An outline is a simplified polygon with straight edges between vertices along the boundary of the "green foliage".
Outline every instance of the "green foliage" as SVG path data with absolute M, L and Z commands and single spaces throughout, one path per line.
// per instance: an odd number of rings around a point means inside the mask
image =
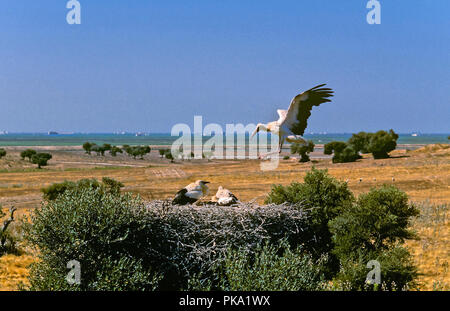
M 412 217 L 419 216 L 419 210 L 414 206 L 409 204 L 407 196 L 405 193 L 393 186 L 386 185 L 376 189 L 372 189 L 369 193 L 360 195 L 356 205 L 351 205 L 340 215 L 330 223 L 331 230 L 334 235 L 335 248 L 335 252 L 339 257 L 343 257 L 358 250 L 364 250 L 373 251 L 383 249 L 387 249 L 397 242 L 403 242 L 407 239 L 415 238 L 414 233 L 408 229 Z
M 332 242 L 332 235 L 328 227 L 328 222 L 341 214 L 345 207 L 354 201 L 354 196 L 348 188 L 347 183 L 338 181 L 327 173 L 327 170 L 319 170 L 313 167 L 306 175 L 303 183 L 294 182 L 287 186 L 277 185 L 273 186 L 265 201 L 267 203 L 271 203 L 280 204 L 286 202 L 296 204 L 301 204 L 312 209 L 309 215 L 308 222 L 309 222 L 308 229 L 303 234 L 311 238 L 311 243 L 305 244 L 307 250 L 311 252 L 316 258 L 325 253 L 330 253 L 334 246 Z M 329 267 L 330 271 L 337 271 L 337 262 L 335 258 L 330 258 Z
M 128 155 L 133 157 L 135 160 L 138 155 L 142 160 L 144 156 L 145 155 L 151 152 L 151 148 L 148 146 L 129 146 L 127 145 L 123 147 L 125 151 L 126 151 Z
M 314 261 L 310 255 L 302 251 L 301 246 L 292 251 L 287 241 L 283 239 L 279 245 L 271 245 L 267 243 L 262 247 L 258 246 L 254 253 L 250 254 L 240 249 L 238 250 L 229 249 L 222 265 L 214 267 L 212 274 L 220 279 L 219 286 L 219 290 L 232 291 L 296 291 L 305 290 L 310 291 L 323 289 L 323 284 L 324 276 L 322 272 L 322 266 L 324 258 L 318 261 Z M 190 278 L 190 290 L 208 290 L 214 287 L 210 281 L 202 282 L 196 278 Z
M 170 149 L 167 149 L 164 155 L 166 159 L 170 160 L 172 163 L 174 160 L 174 158 L 172 153 Z
M 290 158 L 290 156 L 287 156 L 287 155 L 283 157 L 283 160 L 289 160 Z
M 89 152 L 86 152 L 90 154 L 92 150 L 93 151 L 96 152 L 97 155 L 100 156 L 98 155 L 104 156 L 106 151 L 111 151 L 113 147 L 109 144 L 104 144 L 101 146 L 98 145 L 94 143 L 92 144 L 90 144 Z M 83 147 L 84 149 L 84 144 Z M 117 154 L 117 151 L 116 152 Z
M 348 143 L 355 151 L 363 153 L 369 153 L 368 146 L 370 142 L 371 136 L 374 134 L 363 132 L 363 131 L 356 134 L 353 134 L 351 138 L 348 141 Z
M 359 159 L 361 158 L 361 157 L 357 151 L 356 151 L 351 147 L 347 147 L 339 153 L 335 153 L 332 160 L 333 163 L 343 163 L 354 162 Z
M 291 145 L 291 153 L 294 154 L 298 153 L 301 157 L 299 161 L 302 162 L 306 162 L 310 161 L 309 154 L 308 156 L 309 153 L 314 151 L 314 149 L 315 145 L 312 140 L 308 140 L 306 144 L 301 144 L 295 143 Z
M 371 290 L 405 290 L 417 288 L 417 282 L 418 272 L 417 268 L 414 264 L 413 258 L 407 249 L 399 246 L 396 246 L 388 249 L 371 252 L 359 252 L 341 259 L 341 268 L 334 281 L 335 285 L 342 290 Z M 375 260 L 380 263 L 381 279 L 381 285 L 370 284 L 366 283 L 367 275 L 372 268 L 367 268 L 367 263 L 371 260 Z
M 123 150 L 120 148 L 116 146 L 112 146 L 110 150 L 110 153 L 113 157 L 117 156 L 117 153 L 123 153 Z
M 32 157 L 38 153 L 35 150 L 31 149 L 27 149 L 23 151 L 20 154 L 21 158 L 24 160 L 26 158 L 28 158 L 30 162 L 32 161 Z
M 98 189 L 103 193 L 107 193 L 117 195 L 120 193 L 120 188 L 125 187 L 122 183 L 115 180 L 104 176 L 101 183 L 95 179 L 82 179 L 76 182 L 70 181 L 65 181 L 61 183 L 55 183 L 45 188 L 41 189 L 43 196 L 45 200 L 50 201 L 57 199 L 57 197 L 70 190 L 94 189 Z
M 89 142 L 85 142 L 82 146 L 85 151 L 87 154 L 91 154 L 91 150 L 93 149 L 91 149 L 94 144 L 93 144 Z
M 120 193 L 120 189 L 125 186 L 124 185 L 124 184 L 111 178 L 107 177 L 103 177 L 102 180 L 102 185 L 107 193 L 109 193 L 117 195 Z
M 340 163 L 355 162 L 356 160 L 361 158 L 357 150 L 350 146 L 348 146 L 348 144 L 344 142 L 330 142 L 330 143 L 324 145 L 324 154 L 328 154 L 329 155 L 333 153 L 334 151 L 334 155 L 331 162 L 335 163 Z
M 388 152 L 395 150 L 397 143 L 398 136 L 392 129 L 388 132 L 384 131 L 379 131 L 372 135 L 371 135 L 369 144 L 367 148 L 368 151 L 371 152 L 375 160 L 376 159 L 389 158 Z
M 375 159 L 387 158 L 389 157 L 388 153 L 396 148 L 398 136 L 392 129 L 388 132 L 384 131 L 380 131 L 373 133 L 360 132 L 352 135 L 347 144 L 343 142 L 332 142 L 325 145 L 324 154 L 330 154 L 335 153 L 333 159 L 333 163 L 353 162 L 360 158 L 359 153 L 371 153 Z
M 355 205 L 348 206 L 342 214 L 333 220 L 329 224 L 335 246 L 333 253 L 340 259 L 342 267 L 337 279 L 351 289 L 363 290 L 367 270 L 365 266 L 369 260 L 375 259 L 381 263 L 382 279 L 385 288 L 390 290 L 394 289 L 391 283 L 395 282 L 397 289 L 412 285 L 417 275 L 417 270 L 413 265 L 409 254 L 407 250 L 398 246 L 407 239 L 413 239 L 417 236 L 409 229 L 412 217 L 418 216 L 419 212 L 415 206 L 409 204 L 405 193 L 392 186 L 385 185 L 377 189 L 372 189 L 369 193 L 360 195 Z
M 148 229 L 146 231 L 145 212 L 140 201 L 128 195 L 114 195 L 102 192 L 98 189 L 89 188 L 66 191 L 55 200 L 47 202 L 33 212 L 31 219 L 31 224 L 24 223 L 26 239 L 39 249 L 39 261 L 34 264 L 30 272 L 30 290 L 149 290 L 154 289 L 159 278 L 158 274 L 152 273 L 150 268 L 143 266 L 140 253 L 143 244 L 147 244 Z M 65 265 L 72 260 L 78 260 L 81 265 L 81 285 L 69 285 L 66 281 L 67 270 Z
M 167 151 L 169 151 L 169 149 L 159 149 L 158 152 L 159 150 L 159 155 L 162 157 L 164 157 Z
M 324 154 L 331 155 L 334 151 L 335 153 L 342 152 L 347 146 L 348 145 L 344 142 L 334 141 L 324 145 Z
M 48 165 L 48 161 L 52 158 L 52 155 L 48 153 L 36 153 L 31 157 L 31 161 L 33 164 L 37 164 L 39 169 L 41 169 L 42 166 L 46 166 Z
M 7 153 L 5 149 L 1 148 L 0 149 L 0 159 L 5 156 L 6 156 Z
M 96 145 L 98 144 L 93 143 L 91 146 L 90 150 L 94 152 L 97 152 L 95 153 L 99 156 L 101 153 L 101 146 Z

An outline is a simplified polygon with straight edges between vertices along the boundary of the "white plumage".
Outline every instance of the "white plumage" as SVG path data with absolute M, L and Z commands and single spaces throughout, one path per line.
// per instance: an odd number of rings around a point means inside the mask
M 178 191 L 175 197 L 171 203 L 176 204 L 184 205 L 189 203 L 193 203 L 209 193 L 209 189 L 207 185 L 210 182 L 199 180 L 188 185 L 182 189 Z
M 329 88 L 322 88 L 326 84 L 321 84 L 294 97 L 291 102 L 288 110 L 284 110 L 278 109 L 277 112 L 280 118 L 276 121 L 270 122 L 266 124 L 258 123 L 252 135 L 252 137 L 261 130 L 277 134 L 279 139 L 279 144 L 277 152 L 280 153 L 284 142 L 286 141 L 290 143 L 306 143 L 306 140 L 302 137 L 307 126 L 307 121 L 310 115 L 313 106 L 318 106 L 325 102 L 331 102 L 328 98 L 333 96 L 333 91 Z
M 216 202 L 219 204 L 217 205 L 225 206 L 237 203 L 238 201 L 237 197 L 229 190 L 224 188 L 221 186 L 219 186 L 218 190 L 215 196 L 212 197 L 212 201 Z

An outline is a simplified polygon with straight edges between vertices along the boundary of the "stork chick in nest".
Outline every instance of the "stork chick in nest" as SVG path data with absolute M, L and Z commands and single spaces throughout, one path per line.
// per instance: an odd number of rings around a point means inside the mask
M 226 206 L 234 204 L 238 202 L 237 198 L 230 190 L 226 189 L 221 186 L 219 186 L 218 190 L 215 196 L 212 197 L 212 201 L 216 202 L 221 206 Z

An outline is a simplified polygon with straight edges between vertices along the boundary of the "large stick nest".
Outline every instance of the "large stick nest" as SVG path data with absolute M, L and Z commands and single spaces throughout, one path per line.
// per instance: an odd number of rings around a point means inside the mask
M 228 207 L 220 207 L 214 204 L 206 204 L 202 206 L 190 205 L 181 206 L 173 205 L 167 201 L 153 201 L 146 204 L 148 219 L 152 231 L 151 248 L 159 262 L 170 263 L 171 269 L 176 268 L 181 275 L 187 276 L 194 271 L 199 271 L 212 266 L 219 260 L 223 260 L 224 253 L 229 249 L 239 249 L 245 252 L 252 253 L 258 245 L 265 243 L 277 243 L 281 239 L 287 237 L 293 247 L 306 241 L 308 234 L 303 235 L 307 228 L 307 212 L 299 205 L 275 205 L 259 206 L 255 204 L 243 203 Z

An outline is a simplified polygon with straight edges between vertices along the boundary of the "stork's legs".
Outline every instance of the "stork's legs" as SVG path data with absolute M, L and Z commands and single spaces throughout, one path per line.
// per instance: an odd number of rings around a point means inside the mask
M 282 148 L 284 140 L 285 139 L 280 139 L 279 142 L 278 146 L 278 150 L 271 152 L 263 154 L 259 156 L 259 159 L 263 159 L 269 156 L 270 155 L 276 154 L 280 154 L 282 152 Z

